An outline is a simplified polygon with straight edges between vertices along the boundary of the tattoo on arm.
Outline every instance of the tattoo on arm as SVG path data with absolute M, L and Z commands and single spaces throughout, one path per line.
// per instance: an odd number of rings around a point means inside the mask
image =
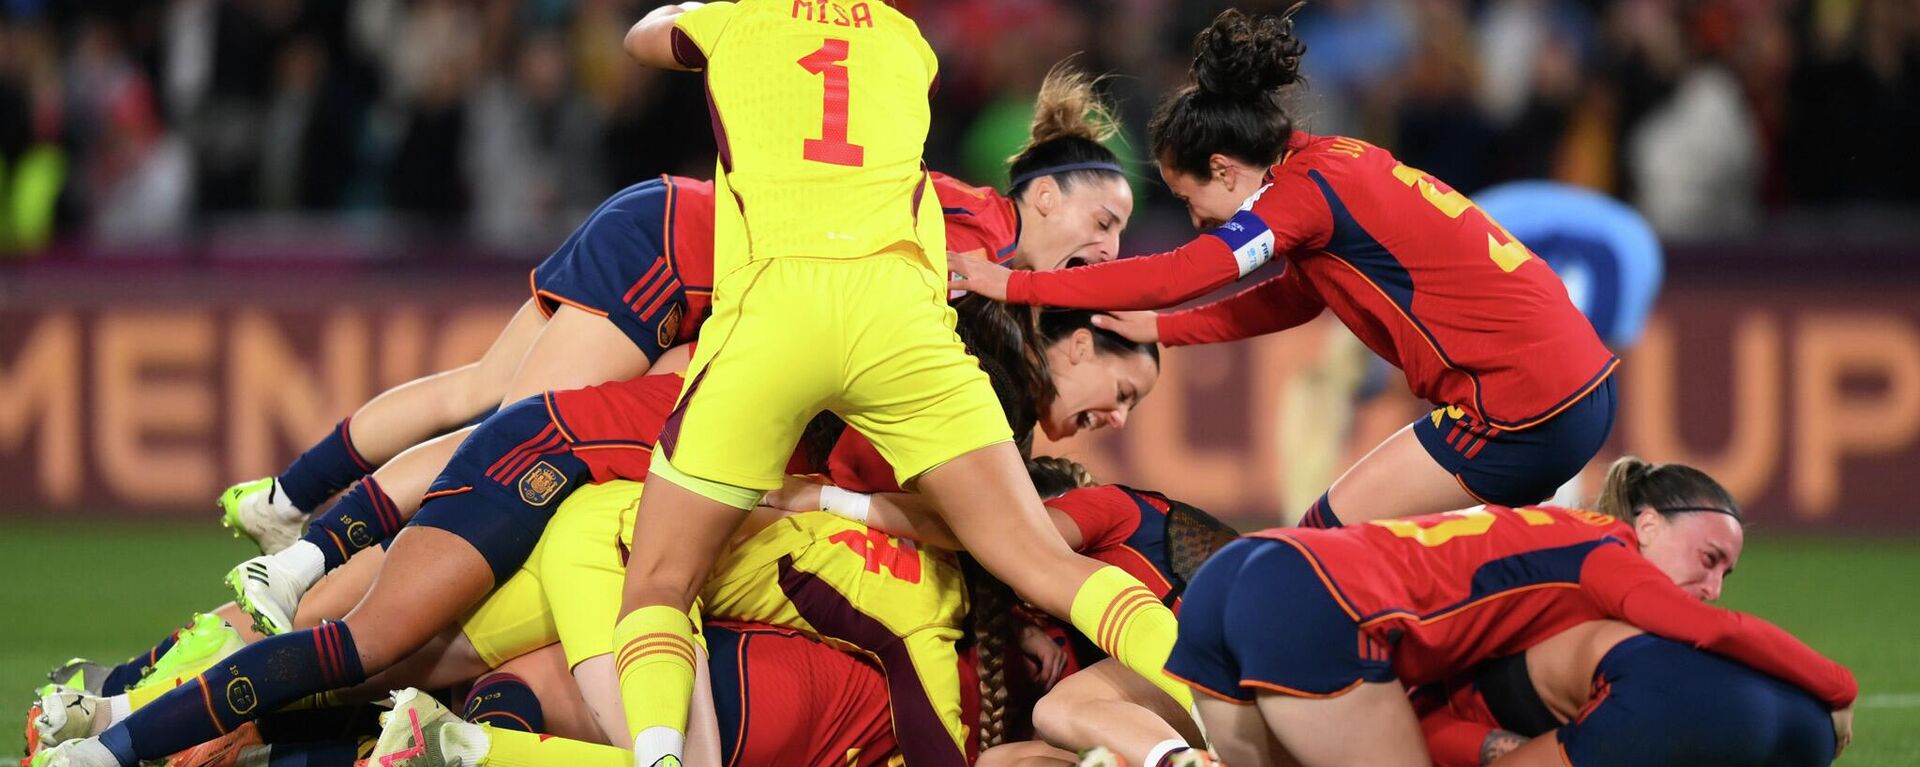
M 1495 729 L 1484 739 L 1480 753 L 1480 762 L 1483 766 L 1492 764 L 1496 760 L 1519 747 L 1530 739 L 1516 733 L 1502 729 Z

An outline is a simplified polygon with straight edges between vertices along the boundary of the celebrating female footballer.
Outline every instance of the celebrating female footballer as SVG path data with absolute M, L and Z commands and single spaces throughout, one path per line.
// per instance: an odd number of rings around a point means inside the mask
M 1413 393 L 1434 403 L 1437 409 L 1391 437 L 1338 479 L 1305 516 L 1302 525 L 1323 527 L 1461 508 L 1479 503 L 1528 504 L 1547 498 L 1593 456 L 1611 430 L 1615 410 L 1611 375 L 1617 363 L 1548 267 L 1461 194 L 1376 147 L 1354 138 L 1310 135 L 1295 129 L 1280 99 L 1297 80 L 1304 45 L 1293 36 L 1289 17 L 1252 17 L 1228 9 L 1195 39 L 1194 82 L 1162 104 L 1151 124 L 1153 151 L 1168 186 L 1206 234 L 1171 252 L 1046 274 L 1013 273 L 980 258 L 956 258 L 954 286 L 1012 302 L 1100 309 L 1154 309 L 1176 305 L 1245 277 L 1277 255 L 1285 260 L 1282 273 L 1228 299 L 1184 312 L 1130 314 L 1113 324 L 1128 337 L 1178 345 L 1239 339 L 1295 327 L 1329 309 L 1373 351 L 1403 369 Z

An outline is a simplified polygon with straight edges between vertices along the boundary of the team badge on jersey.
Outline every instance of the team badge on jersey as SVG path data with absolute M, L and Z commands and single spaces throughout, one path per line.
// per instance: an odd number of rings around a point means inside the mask
M 238 715 L 245 715 L 252 711 L 258 704 L 258 698 L 254 687 L 248 677 L 242 676 L 229 681 L 225 691 L 226 700 L 231 710 Z
M 682 304 L 674 303 L 668 309 L 666 314 L 658 325 L 656 339 L 660 349 L 664 350 L 672 346 L 678 335 L 684 312 Z
M 541 461 L 528 470 L 520 479 L 518 484 L 519 494 L 523 501 L 533 506 L 544 506 L 556 497 L 560 490 L 566 486 L 568 479 L 563 473 L 545 461 Z
M 1210 233 L 1223 241 L 1232 252 L 1238 266 L 1240 276 L 1244 277 L 1273 258 L 1275 247 L 1275 237 L 1264 221 L 1250 210 L 1244 208 Z

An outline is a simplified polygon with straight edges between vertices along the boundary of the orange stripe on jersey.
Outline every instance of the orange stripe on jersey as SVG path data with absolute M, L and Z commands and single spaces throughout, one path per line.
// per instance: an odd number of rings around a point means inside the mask
M 1238 699 L 1195 682 L 1168 671 L 1162 671 L 1166 676 L 1181 682 L 1198 691 L 1223 701 L 1237 705 L 1253 705 L 1254 701 Z
M 423 495 L 422 502 L 428 501 L 436 498 L 450 496 L 472 491 L 472 486 L 463 486 L 458 488 L 430 492 Z
M 663 245 L 661 259 L 671 264 L 675 250 L 675 244 L 673 239 L 675 214 L 678 190 L 670 175 L 662 174 L 660 177 L 664 184 L 666 191 L 664 210 L 662 218 L 662 230 L 661 241 Z
M 1095 553 L 1104 554 L 1108 552 L 1119 552 L 1131 559 L 1137 559 L 1144 567 L 1144 572 L 1151 575 L 1158 585 L 1152 583 L 1146 584 L 1150 590 L 1156 593 L 1171 593 L 1173 586 L 1147 556 L 1133 547 L 1122 544 L 1118 546 L 1108 548 Z M 1128 573 L 1136 578 L 1140 578 L 1140 574 L 1132 571 Z
M 1567 767 L 1575 767 L 1563 743 L 1558 740 L 1557 733 L 1549 733 L 1544 737 L 1554 737 L 1555 741 L 1556 751 L 1562 763 Z
M 1357 623 L 1360 619 L 1359 614 L 1348 602 L 1335 583 L 1325 571 L 1316 557 L 1305 546 L 1290 538 L 1283 536 L 1262 536 L 1285 543 L 1292 546 L 1300 552 L 1336 602 L 1349 617 Z
M 1313 693 L 1257 680 L 1242 679 L 1241 685 L 1279 693 L 1294 697 L 1314 699 L 1328 699 L 1342 696 L 1355 689 L 1364 683 L 1364 679 L 1357 679 L 1342 689 L 1329 693 Z
M 1449 619 L 1463 614 L 1475 608 L 1487 605 L 1495 600 L 1543 589 L 1566 589 L 1577 590 L 1581 588 L 1579 583 L 1557 582 L 1530 584 L 1493 593 L 1467 603 L 1430 616 L 1421 616 L 1399 611 L 1391 612 L 1371 618 L 1359 624 L 1363 629 L 1388 621 L 1410 620 L 1419 625 L 1427 625 Z
M 1580 401 L 1608 379 L 1617 370 L 1620 360 L 1616 357 L 1609 362 L 1603 371 L 1599 374 L 1584 388 L 1570 397 L 1561 404 L 1542 415 L 1525 423 L 1514 426 L 1503 427 L 1495 426 L 1494 428 L 1510 431 L 1522 430 L 1542 423 L 1549 420 Z
M 608 312 L 585 305 L 549 291 L 538 291 L 537 296 L 547 299 L 559 304 L 563 304 L 598 317 L 608 317 Z M 551 313 L 543 309 L 543 313 L 550 317 Z
M 204 674 L 196 677 L 202 692 L 203 701 L 210 720 L 221 735 L 225 735 L 228 731 L 223 726 L 219 717 L 215 712 Z
M 1483 505 L 1491 505 L 1494 503 L 1482 497 L 1471 489 L 1465 481 L 1463 476 L 1457 474 L 1453 476 L 1464 492 Z
M 543 292 L 538 288 L 537 279 L 538 268 L 536 268 L 528 272 L 528 278 L 530 294 L 537 309 L 545 318 L 551 318 L 552 312 L 547 307 L 544 301 L 540 300 Z
M 552 424 L 559 432 L 562 438 L 569 443 L 578 441 L 574 435 L 568 432 L 557 412 L 553 391 L 550 390 L 542 393 L 542 398 Z

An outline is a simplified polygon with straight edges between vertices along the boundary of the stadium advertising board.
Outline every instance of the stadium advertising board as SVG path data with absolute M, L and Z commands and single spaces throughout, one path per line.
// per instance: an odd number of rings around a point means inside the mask
M 125 291 L 39 289 L 31 306 L 14 299 L 0 306 L 0 471 L 0 514 L 206 514 L 216 493 L 230 482 L 269 475 L 366 398 L 387 386 L 477 358 L 516 306 L 511 276 L 491 275 L 483 294 L 461 281 L 414 284 L 403 301 L 356 290 L 357 280 L 316 281 L 291 298 L 237 298 L 232 305 L 207 306 L 193 291 L 143 284 Z M 1907 511 L 1911 466 L 1920 465 L 1920 311 L 1896 285 L 1715 288 L 1683 279 L 1671 282 L 1645 340 L 1620 369 L 1620 415 L 1605 459 L 1624 451 L 1696 464 L 1719 476 L 1766 526 L 1915 531 L 1920 525 Z M 1343 393 L 1365 376 L 1364 366 L 1320 364 L 1342 346 L 1339 328 L 1324 318 L 1307 327 L 1247 344 L 1169 350 L 1160 385 L 1123 430 L 1044 450 L 1083 458 L 1104 478 L 1168 492 L 1246 526 L 1271 524 L 1299 511 L 1359 452 L 1422 412 L 1395 376 L 1384 380 L 1387 395 L 1348 418 Z

